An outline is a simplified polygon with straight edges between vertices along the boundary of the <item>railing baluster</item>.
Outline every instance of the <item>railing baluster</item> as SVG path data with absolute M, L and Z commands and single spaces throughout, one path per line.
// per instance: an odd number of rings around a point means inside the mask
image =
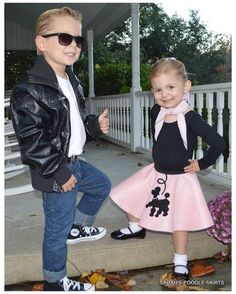
M 117 115 L 117 100 L 115 100 L 114 103 L 114 111 L 115 109 L 114 113 L 115 115 L 114 116 L 115 124 L 114 122 L 115 130 L 115 134 L 114 138 L 117 139 L 118 139 L 118 128 L 117 124 L 118 120 Z
M 218 117 L 217 130 L 220 135 L 223 135 L 223 117 L 224 99 L 224 92 L 220 91 L 221 92 L 217 92 L 217 101 Z M 220 155 L 220 156 L 216 162 L 216 171 L 222 173 L 224 172 L 224 160 L 223 155 Z
M 212 125 L 212 117 L 213 101 L 213 92 L 209 92 L 208 94 L 207 92 L 206 99 L 207 115 L 207 121 L 209 125 Z
M 197 107 L 199 115 L 202 115 L 203 103 L 203 93 L 198 93 L 197 96 Z M 197 159 L 199 159 L 203 157 L 202 142 L 202 140 L 199 136 L 198 138 L 198 142 L 197 146 L 198 144 L 197 151 Z
M 117 124 L 118 136 L 118 140 L 120 140 L 121 139 L 120 134 L 120 106 L 119 99 L 117 99 Z
M 149 147 L 149 119 L 148 112 L 149 100 L 149 96 L 147 95 L 144 96 L 145 102 L 144 100 L 145 104 L 144 109 L 145 127 L 145 149 L 148 149 Z
M 122 109 L 122 139 L 124 143 L 125 141 L 125 103 L 124 99 L 121 99 Z
M 194 93 L 190 93 L 189 98 L 190 101 L 189 101 L 191 108 L 194 108 L 195 101 L 195 97 Z
M 126 99 L 123 99 L 123 103 L 124 115 L 124 120 L 123 118 L 124 122 L 124 141 L 126 144 L 127 140 L 127 120 L 126 105 Z
M 145 101 L 145 96 L 141 96 L 140 99 L 141 115 L 140 127 L 141 131 L 140 138 L 140 144 L 141 148 L 145 148 L 145 139 L 144 128 L 145 126 L 143 114 L 143 110 L 145 106 L 144 99 Z
M 126 98 L 127 114 L 127 143 L 131 144 L 130 143 L 130 99 L 128 98 Z

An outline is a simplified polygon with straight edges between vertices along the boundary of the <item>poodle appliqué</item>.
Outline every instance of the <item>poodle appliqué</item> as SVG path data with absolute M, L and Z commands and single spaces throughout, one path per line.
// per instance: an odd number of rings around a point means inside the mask
M 163 213 L 163 216 L 167 216 L 168 214 L 170 201 L 167 198 L 171 197 L 169 193 L 164 193 L 165 199 L 158 199 L 158 197 L 160 193 L 161 188 L 157 186 L 151 193 L 153 194 L 153 198 L 150 202 L 146 204 L 146 208 L 151 207 L 150 214 L 151 217 L 153 217 L 155 213 L 155 217 L 157 217 Z

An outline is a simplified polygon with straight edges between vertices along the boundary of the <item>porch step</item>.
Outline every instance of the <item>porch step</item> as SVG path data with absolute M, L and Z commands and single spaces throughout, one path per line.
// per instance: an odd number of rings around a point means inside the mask
M 21 156 L 20 152 L 13 152 L 9 154 L 6 154 L 4 157 L 5 161 L 8 160 L 16 159 L 21 157 Z
M 122 241 L 114 240 L 110 238 L 110 232 L 116 229 L 126 225 L 125 217 L 121 211 L 116 207 L 109 200 L 104 206 L 97 218 L 96 225 L 107 227 L 107 235 L 103 238 L 97 241 L 83 242 L 68 246 L 69 251 L 67 267 L 68 271 L 68 276 L 79 276 L 78 268 L 80 272 L 89 272 L 98 269 L 105 269 L 106 272 L 119 271 L 149 267 L 172 263 L 173 253 L 173 248 L 170 234 L 160 233 L 155 233 L 148 231 L 145 239 L 134 239 Z M 25 219 L 20 223 L 15 221 L 15 225 L 6 226 L 5 285 L 29 281 L 38 281 L 43 280 L 42 271 L 42 266 L 41 245 L 43 237 L 43 221 L 39 215 L 40 211 L 34 213 L 39 209 L 32 209 L 31 214 L 31 218 L 26 212 Z M 212 256 L 221 250 L 224 250 L 224 246 L 208 235 L 204 232 L 190 233 L 188 255 L 190 259 L 203 258 Z M 37 224 L 38 220 L 42 223 Z

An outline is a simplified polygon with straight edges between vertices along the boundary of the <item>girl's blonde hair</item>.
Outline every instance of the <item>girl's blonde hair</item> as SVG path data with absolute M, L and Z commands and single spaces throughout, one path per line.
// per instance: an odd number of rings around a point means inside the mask
M 76 20 L 80 21 L 82 24 L 82 14 L 78 11 L 72 9 L 68 7 L 64 7 L 60 8 L 48 10 L 42 13 L 38 18 L 36 22 L 35 28 L 35 32 L 36 36 L 41 35 L 49 31 L 50 31 L 51 25 L 53 21 L 54 17 L 66 16 L 70 16 Z
M 152 66 L 150 72 L 150 79 L 151 79 L 161 74 L 162 73 L 166 73 L 174 70 L 183 80 L 187 80 L 188 79 L 187 74 L 185 67 L 185 66 L 182 62 L 178 60 L 173 57 L 170 57 L 166 58 L 162 58 L 156 61 Z

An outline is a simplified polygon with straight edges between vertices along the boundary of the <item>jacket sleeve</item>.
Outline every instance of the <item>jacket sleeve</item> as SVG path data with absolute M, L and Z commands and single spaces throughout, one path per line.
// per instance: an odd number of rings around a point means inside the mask
M 198 160 L 199 166 L 201 170 L 205 169 L 214 164 L 218 157 L 222 154 L 226 147 L 226 144 L 222 136 L 218 134 L 216 130 L 204 121 L 201 116 L 197 113 L 193 111 L 193 116 L 191 120 L 191 126 L 192 130 L 196 133 L 197 136 L 201 137 L 203 141 L 204 141 L 208 144 L 208 148 L 205 154 L 202 158 Z
M 65 157 L 63 153 L 55 142 L 51 140 L 50 117 L 45 109 L 38 103 L 36 99 L 25 90 L 15 88 L 12 94 L 10 108 L 11 110 L 13 126 L 18 140 L 21 154 L 22 162 L 38 172 L 42 176 L 46 178 L 50 177 L 54 177 L 56 181 L 59 185 L 62 185 L 68 181 L 71 176 L 71 172 L 65 162 Z
M 85 116 L 85 97 L 83 91 L 83 89 L 80 83 L 78 78 L 77 77 L 78 84 L 79 82 L 78 86 L 77 90 L 78 90 L 78 100 L 80 111 L 81 116 L 84 123 L 86 133 L 87 137 L 87 140 L 95 139 L 99 137 L 102 133 L 101 128 L 100 130 L 99 120 L 98 122 L 99 115 L 89 115 Z
M 99 114 L 98 116 L 94 115 L 87 115 L 85 119 L 85 128 L 87 135 L 87 140 L 94 139 L 98 138 L 101 134 L 102 133 L 100 127 L 98 120 Z

